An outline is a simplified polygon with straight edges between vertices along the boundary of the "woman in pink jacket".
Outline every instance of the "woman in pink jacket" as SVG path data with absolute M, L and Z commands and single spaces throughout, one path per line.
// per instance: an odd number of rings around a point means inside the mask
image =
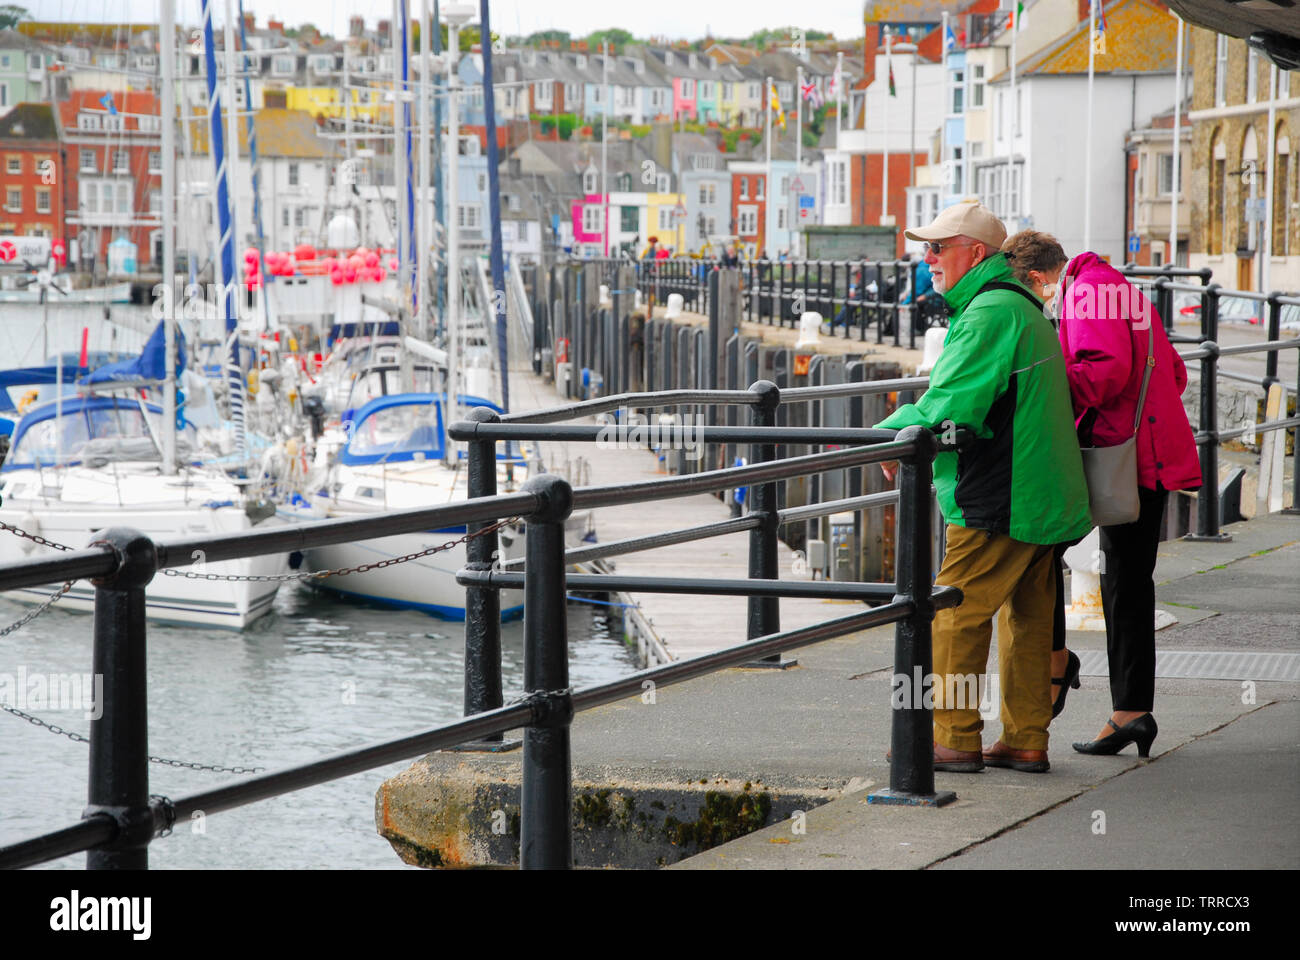
M 1153 716 L 1155 666 L 1153 577 L 1161 523 L 1169 491 L 1201 487 L 1200 467 L 1192 431 L 1180 398 L 1187 382 L 1185 365 L 1168 340 L 1162 322 L 1149 300 L 1111 266 L 1089 251 L 1064 264 L 1060 258 L 1038 270 L 1019 263 L 1030 285 L 1060 316 L 1059 331 L 1081 444 L 1088 446 L 1111 446 L 1125 442 L 1132 434 L 1148 353 L 1149 337 L 1155 335 L 1154 364 L 1136 435 L 1140 516 L 1134 523 L 1100 527 L 1102 601 L 1105 614 L 1113 712 L 1094 741 L 1073 744 L 1077 752 L 1110 755 L 1135 742 L 1141 756 L 1147 756 L 1158 729 Z M 1077 658 L 1070 654 L 1063 681 L 1068 684 L 1077 677 Z

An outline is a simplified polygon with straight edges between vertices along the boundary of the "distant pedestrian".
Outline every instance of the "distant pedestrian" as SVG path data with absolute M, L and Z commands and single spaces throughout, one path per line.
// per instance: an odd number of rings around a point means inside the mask
M 1106 624 L 1112 713 L 1094 741 L 1073 744 L 1079 753 L 1113 754 L 1133 742 L 1146 757 L 1159 728 L 1153 718 L 1155 667 L 1154 618 L 1155 597 L 1153 577 L 1161 523 L 1169 490 L 1200 488 L 1201 472 L 1194 439 L 1181 399 L 1187 383 L 1185 364 L 1169 342 L 1162 321 L 1149 300 L 1121 274 L 1095 254 L 1087 251 L 1043 276 L 1045 291 L 1051 293 L 1060 314 L 1059 342 L 1064 353 L 1078 435 L 1083 445 L 1106 447 L 1124 443 L 1136 433 L 1140 517 L 1132 523 L 1100 527 L 1101 591 Z M 1143 379 L 1150 368 L 1146 395 L 1139 410 Z
M 640 259 L 643 261 L 653 261 L 658 258 L 658 253 L 659 249 L 657 235 L 649 237 L 647 248 L 642 253 Z
M 969 200 L 944 209 L 929 226 L 906 232 L 907 238 L 924 242 L 935 289 L 954 310 L 945 348 L 932 370 L 928 390 L 913 404 L 904 405 L 877 426 L 891 428 L 921 425 L 940 432 L 963 427 L 975 435 L 972 444 L 957 452 L 940 452 L 934 463 L 934 482 L 947 527 L 947 548 L 936 582 L 962 589 L 962 605 L 936 613 L 933 630 L 934 712 L 934 768 L 956 772 L 975 772 L 990 764 L 1034 773 L 1048 770 L 1048 725 L 1051 719 L 1050 644 L 1055 593 L 1052 567 L 1056 544 L 1085 535 L 1092 524 L 1079 450 L 1073 436 L 1069 393 L 1059 344 L 1034 295 L 1016 282 L 1001 247 L 1007 235 L 1000 219 L 982 205 Z M 1010 631 L 999 639 L 1002 734 L 992 747 L 982 747 L 982 718 L 968 678 L 986 676 L 993 617 L 1005 603 L 1011 605 Z
M 721 267 L 739 267 L 739 258 L 734 243 L 728 243 L 725 248 L 721 260 Z

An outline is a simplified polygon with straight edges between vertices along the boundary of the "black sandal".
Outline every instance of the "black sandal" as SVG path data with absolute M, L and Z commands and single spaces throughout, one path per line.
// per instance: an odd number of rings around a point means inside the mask
M 1063 689 L 1053 706 L 1052 717 L 1056 718 L 1063 710 L 1069 688 L 1080 688 L 1079 675 L 1082 663 L 1073 651 L 1068 651 L 1067 669 L 1064 678 L 1052 678 L 1052 685 L 1061 685 Z

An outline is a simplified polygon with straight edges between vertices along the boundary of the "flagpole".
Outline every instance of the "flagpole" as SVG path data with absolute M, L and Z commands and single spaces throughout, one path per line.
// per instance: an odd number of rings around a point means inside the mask
M 1011 115 L 1008 125 L 1009 134 L 1005 192 L 1004 195 L 1007 199 L 1005 206 L 1006 219 L 1011 219 L 1014 178 L 1014 156 L 1018 119 L 1018 111 L 1016 105 L 1016 79 L 1017 37 L 1020 27 L 1020 17 L 1016 7 L 1017 0 L 1010 0 L 1013 20 L 1011 31 L 1010 64 L 1010 91 L 1009 110 Z
M 611 96 L 608 73 L 609 44 L 607 39 L 603 45 L 603 54 L 602 61 L 604 109 L 602 113 L 601 172 L 602 207 L 603 215 L 603 256 L 608 257 L 610 252 L 609 241 L 609 210 L 607 176 L 607 168 L 608 118 L 611 106 Z
M 909 159 L 909 186 L 915 187 L 915 145 L 916 123 L 916 96 L 917 82 L 916 78 L 917 64 L 917 46 L 914 40 L 912 52 L 912 87 L 910 92 L 911 106 L 911 125 Z
M 945 106 L 941 114 L 946 116 L 950 105 L 947 91 L 949 82 L 948 59 L 949 14 L 946 10 L 941 13 L 941 60 Z M 940 159 L 941 171 L 949 170 L 947 157 L 946 130 L 946 121 L 940 124 Z M 943 194 L 948 193 L 950 176 L 946 171 L 943 175 Z M 941 193 L 941 205 L 947 205 L 942 203 L 943 196 Z
M 1176 88 L 1173 131 L 1173 146 L 1171 204 L 1171 221 L 1167 262 L 1172 265 L 1177 266 L 1179 205 L 1180 163 L 1180 141 L 1182 86 L 1182 71 L 1184 51 L 1184 21 L 1174 13 L 1178 21 L 1176 73 Z
M 1096 42 L 1095 33 L 1097 0 L 1090 0 L 1089 23 L 1089 51 L 1087 97 L 1087 116 L 1084 197 L 1084 222 L 1083 251 L 1091 252 L 1091 182 L 1093 131 L 1093 101 Z
M 765 136 L 766 152 L 766 167 L 767 185 L 770 186 L 772 167 L 772 151 L 771 147 L 772 131 L 772 96 L 775 90 L 772 79 L 768 75 L 766 93 L 768 101 L 767 117 L 766 122 L 767 128 Z M 767 191 L 765 187 L 764 195 L 765 199 L 764 208 L 764 254 L 766 259 L 771 259 L 771 240 L 770 217 L 771 203 L 766 199 Z
M 883 101 L 882 117 L 883 129 L 883 164 L 880 225 L 887 225 L 888 212 L 887 203 L 889 176 L 888 164 L 889 160 L 889 102 L 890 96 L 889 83 L 892 79 L 891 33 L 886 32 L 886 45 L 887 73 Z
M 836 80 L 836 139 L 835 143 L 837 151 L 839 147 L 840 132 L 843 127 L 842 93 L 844 81 L 842 68 L 843 62 L 843 52 L 838 50 L 837 55 Z
M 797 79 L 795 95 L 796 99 L 796 131 L 795 170 L 794 177 L 790 183 L 792 187 L 795 180 L 799 180 L 801 168 L 802 126 L 803 81 L 804 77 L 801 64 L 797 68 Z M 787 229 L 790 235 L 790 247 L 792 259 L 797 253 L 796 246 L 797 234 L 792 220 L 787 222 Z M 787 215 L 791 214 L 787 199 Z M 788 188 L 787 198 L 790 192 Z

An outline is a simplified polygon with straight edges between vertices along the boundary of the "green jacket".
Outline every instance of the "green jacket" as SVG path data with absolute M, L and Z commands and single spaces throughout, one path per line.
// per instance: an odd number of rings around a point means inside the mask
M 999 253 L 975 266 L 943 297 L 954 310 L 943 352 L 931 372 L 929 387 L 916 403 L 904 405 L 877 426 L 891 428 L 921 425 L 941 432 L 947 422 L 972 429 L 978 439 L 964 452 L 938 454 L 933 474 L 941 508 L 947 523 L 1001 533 L 1023 542 L 1043 544 L 1070 542 L 1087 534 L 1093 524 L 1075 429 L 1063 355 L 1053 326 L 1025 295 L 1008 290 L 989 290 L 976 296 L 985 284 L 995 281 L 1017 284 L 1004 256 Z

